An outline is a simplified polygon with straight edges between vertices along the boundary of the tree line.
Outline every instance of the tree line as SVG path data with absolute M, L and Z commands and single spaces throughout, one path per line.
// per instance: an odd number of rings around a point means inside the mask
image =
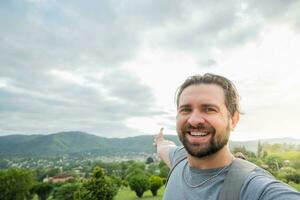
M 166 165 L 161 162 L 157 163 L 150 156 L 145 163 L 132 161 L 107 163 L 99 161 L 94 163 L 92 167 L 92 172 L 87 174 L 86 177 L 81 177 L 77 176 L 76 178 L 63 183 L 42 182 L 43 178 L 46 174 L 42 175 L 40 170 L 34 170 L 18 168 L 11 168 L 0 171 L 0 199 L 7 200 L 32 200 L 36 194 L 40 200 L 44 200 L 48 199 L 59 200 L 112 200 L 116 195 L 119 189 L 123 187 L 130 187 L 133 192 L 139 197 L 142 197 L 145 191 L 150 190 L 153 196 L 157 196 L 157 191 L 163 186 L 165 178 L 168 173 L 168 169 Z M 58 170 L 49 170 L 44 172 L 44 174 L 48 172 L 54 174 Z
M 84 176 L 79 176 L 70 170 L 67 172 L 76 178 L 63 183 L 44 183 L 43 180 L 46 176 L 53 176 L 59 174 L 61 170 L 55 169 L 33 169 L 11 168 L 0 170 L 0 199 L 7 200 L 32 200 L 36 195 L 41 200 L 51 199 L 56 200 L 109 200 L 113 199 L 121 188 L 128 187 L 135 193 L 137 197 L 142 197 L 145 191 L 150 190 L 153 196 L 156 196 L 158 191 L 164 184 L 169 171 L 168 167 L 163 163 L 155 160 L 151 157 L 148 157 L 145 162 L 130 161 L 116 162 L 107 162 L 97 161 L 82 167 L 85 172 Z M 289 184 L 293 187 L 300 191 L 300 153 L 298 146 L 281 144 L 261 144 L 259 141 L 256 153 L 249 151 L 243 146 L 233 148 L 234 153 L 242 153 L 248 160 L 269 171 L 277 178 Z

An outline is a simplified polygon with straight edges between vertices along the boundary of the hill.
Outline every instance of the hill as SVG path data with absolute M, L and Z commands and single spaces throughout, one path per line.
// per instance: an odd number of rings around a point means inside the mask
M 67 154 L 87 153 L 101 155 L 123 155 L 135 153 L 153 153 L 155 150 L 152 144 L 154 135 L 147 135 L 123 138 L 106 138 L 82 132 L 62 132 L 46 135 L 18 135 L 0 136 L 0 155 L 34 155 L 51 156 Z M 244 146 L 249 150 L 256 151 L 258 142 L 258 140 L 251 141 L 242 142 L 230 141 L 230 147 L 233 148 L 236 146 Z M 261 140 L 261 142 L 276 143 L 283 143 L 300 144 L 300 140 L 287 138 L 283 139 L 279 139 Z M 172 140 L 180 146 L 180 143 L 175 135 L 167 135 L 166 138 Z

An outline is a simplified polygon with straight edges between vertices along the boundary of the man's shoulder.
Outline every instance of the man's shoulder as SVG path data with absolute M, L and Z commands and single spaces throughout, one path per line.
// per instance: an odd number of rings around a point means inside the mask
M 298 199 L 300 200 L 300 193 L 296 191 L 288 185 L 276 179 L 266 171 L 258 167 L 256 169 L 251 172 L 245 181 L 242 188 L 241 193 L 241 199 L 254 199 L 269 200 L 274 199 L 294 200 Z
M 184 147 L 182 146 L 175 146 L 177 147 L 172 147 L 169 152 L 169 156 L 171 164 L 171 166 L 173 166 L 178 162 L 187 157 L 187 153 Z

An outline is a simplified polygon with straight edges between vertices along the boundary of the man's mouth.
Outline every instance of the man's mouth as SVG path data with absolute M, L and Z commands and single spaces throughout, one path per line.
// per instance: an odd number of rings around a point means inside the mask
M 197 137 L 203 137 L 208 135 L 210 133 L 206 132 L 195 131 L 191 131 L 187 133 L 189 134 L 189 135 Z

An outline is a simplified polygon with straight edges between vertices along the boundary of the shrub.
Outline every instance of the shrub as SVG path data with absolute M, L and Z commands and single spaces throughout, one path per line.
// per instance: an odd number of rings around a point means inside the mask
M 151 176 L 149 180 L 150 180 L 150 189 L 153 196 L 157 196 L 157 192 L 159 189 L 163 184 L 163 179 L 161 177 L 157 176 L 153 176 L 155 175 Z
M 128 178 L 129 180 L 129 185 L 131 189 L 131 190 L 135 191 L 136 195 L 141 198 L 143 196 L 144 192 L 148 190 L 150 186 L 149 178 L 145 175 L 141 173 L 140 173 L 132 175 Z

